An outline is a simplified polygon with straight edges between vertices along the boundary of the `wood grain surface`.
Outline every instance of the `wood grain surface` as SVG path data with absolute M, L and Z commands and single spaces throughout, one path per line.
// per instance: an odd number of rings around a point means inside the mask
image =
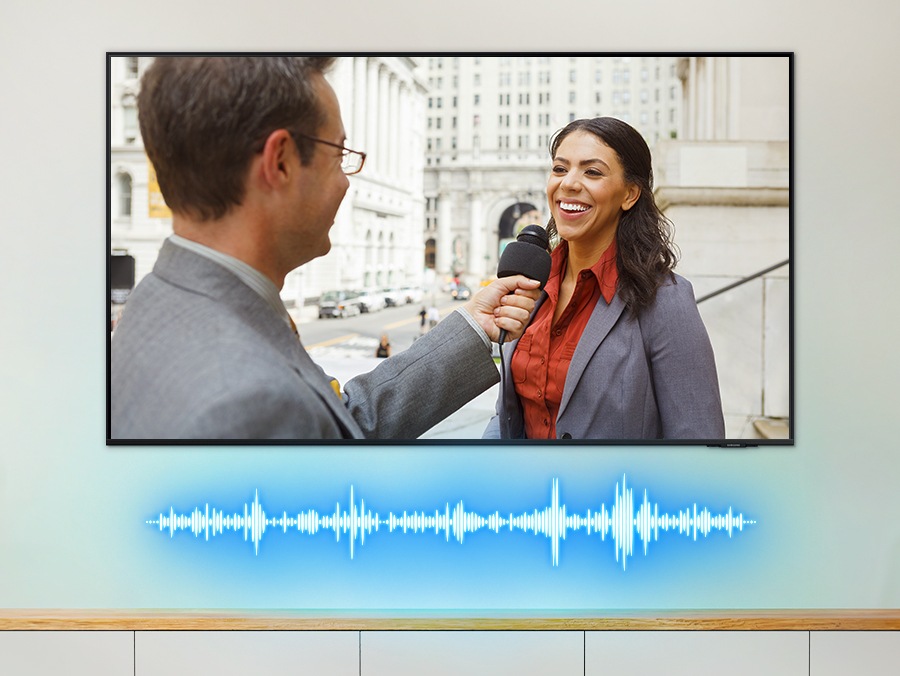
M 407 614 L 400 616 L 332 613 L 217 611 L 213 612 L 168 610 L 21 610 L 0 610 L 0 630 L 58 630 L 201 631 L 239 630 L 334 631 L 432 630 L 509 631 L 534 630 L 584 631 L 653 630 L 738 630 L 783 631 L 864 630 L 869 631 L 900 630 L 900 610 L 837 610 L 655 611 L 614 612 L 602 615 L 549 616 L 518 614 L 450 616 L 437 613 Z

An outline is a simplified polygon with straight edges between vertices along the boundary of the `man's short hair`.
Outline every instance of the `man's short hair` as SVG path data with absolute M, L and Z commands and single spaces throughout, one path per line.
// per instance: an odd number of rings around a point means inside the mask
M 334 57 L 217 56 L 213 57 L 158 57 L 144 73 L 138 98 L 139 122 L 145 149 L 155 170 L 162 194 L 171 210 L 202 220 L 218 219 L 243 201 L 247 171 L 252 157 L 261 150 L 266 139 L 273 131 L 283 128 L 293 132 L 315 136 L 325 120 L 312 83 L 314 74 L 324 74 L 334 61 Z M 294 136 L 302 163 L 309 163 L 313 152 L 313 142 Z

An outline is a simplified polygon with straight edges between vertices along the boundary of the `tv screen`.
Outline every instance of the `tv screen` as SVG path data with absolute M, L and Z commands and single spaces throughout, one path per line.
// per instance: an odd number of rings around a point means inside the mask
M 111 53 L 107 55 L 108 247 L 107 443 L 364 444 L 607 444 L 744 446 L 793 444 L 792 54 L 576 53 L 567 55 L 448 53 L 302 55 Z M 524 248 L 553 261 L 536 308 L 499 347 L 478 316 L 508 271 L 502 264 Z M 307 190 L 290 211 L 257 201 L 267 146 L 279 142 L 286 163 L 296 151 L 296 173 L 284 178 Z M 297 67 L 298 81 L 327 82 L 312 89 L 324 121 L 278 119 L 278 106 L 306 106 L 270 95 L 282 61 Z M 206 213 L 193 202 L 216 178 L 240 177 L 221 210 Z M 242 69 L 253 96 L 200 85 L 219 69 Z M 267 252 L 243 244 L 286 232 L 289 213 L 294 231 Z M 549 232 L 546 248 L 519 239 L 529 224 Z M 226 241 L 226 228 L 240 223 L 240 235 Z M 194 185 L 182 179 L 191 166 L 199 178 Z

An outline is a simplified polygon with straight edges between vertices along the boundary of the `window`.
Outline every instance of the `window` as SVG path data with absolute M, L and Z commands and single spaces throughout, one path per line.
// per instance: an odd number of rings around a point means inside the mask
M 577 82 L 577 71 L 575 70 L 570 70 L 569 75 L 569 83 L 573 83 Z
M 474 97 L 474 105 L 478 106 L 480 103 L 480 96 L 479 94 L 475 94 Z
M 119 217 L 131 217 L 132 213 L 132 179 L 130 175 L 124 173 L 120 173 L 117 178 L 119 198 Z
M 569 94 L 569 103 L 576 103 L 576 92 L 574 91 L 570 91 Z
M 135 142 L 138 134 L 138 120 L 137 109 L 133 97 L 130 97 L 131 100 L 126 103 L 123 109 L 123 129 L 124 139 L 126 143 L 130 144 Z
M 136 79 L 138 76 L 138 57 L 126 57 L 125 60 L 126 79 Z

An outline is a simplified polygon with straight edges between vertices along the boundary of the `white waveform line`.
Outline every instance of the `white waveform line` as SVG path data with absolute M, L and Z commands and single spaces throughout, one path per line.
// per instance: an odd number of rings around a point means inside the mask
M 323 529 L 333 531 L 337 543 L 343 533 L 349 538 L 350 558 L 354 559 L 357 539 L 362 546 L 366 537 L 386 528 L 388 532 L 443 534 L 447 542 L 452 538 L 462 545 L 466 534 L 485 529 L 499 535 L 501 530 L 529 532 L 550 539 L 552 566 L 559 566 L 560 541 L 566 539 L 566 532 L 584 530 L 587 536 L 598 535 L 603 542 L 608 534 L 613 540 L 616 561 L 626 570 L 627 559 L 634 555 L 635 535 L 639 540 L 646 557 L 650 541 L 658 542 L 660 532 L 672 532 L 697 540 L 698 533 L 705 538 L 714 531 L 724 531 L 730 539 L 735 531 L 757 522 L 734 514 L 731 506 L 725 514 L 714 514 L 704 507 L 698 511 L 697 503 L 675 513 L 659 513 L 659 504 L 651 504 L 646 489 L 636 513 L 633 492 L 623 475 L 621 485 L 617 482 L 614 501 L 609 511 L 603 503 L 597 511 L 588 510 L 583 514 L 568 514 L 566 505 L 560 502 L 558 478 L 551 481 L 551 506 L 529 513 L 502 515 L 497 511 L 486 516 L 466 510 L 461 500 L 452 507 L 447 502 L 443 511 L 390 513 L 385 517 L 366 509 L 364 499 L 356 503 L 354 487 L 350 487 L 350 511 L 342 511 L 339 501 L 331 514 L 320 514 L 312 509 L 290 516 L 284 510 L 280 516 L 269 517 L 261 505 L 257 489 L 252 504 L 244 504 L 243 513 L 226 514 L 224 510 L 197 507 L 189 514 L 176 514 L 173 507 L 146 523 L 168 532 L 170 539 L 179 531 L 189 531 L 196 537 L 203 535 L 206 541 L 227 531 L 242 532 L 245 541 L 252 542 L 255 555 L 259 555 L 259 544 L 267 528 L 278 528 L 286 535 L 289 530 L 313 536 Z

